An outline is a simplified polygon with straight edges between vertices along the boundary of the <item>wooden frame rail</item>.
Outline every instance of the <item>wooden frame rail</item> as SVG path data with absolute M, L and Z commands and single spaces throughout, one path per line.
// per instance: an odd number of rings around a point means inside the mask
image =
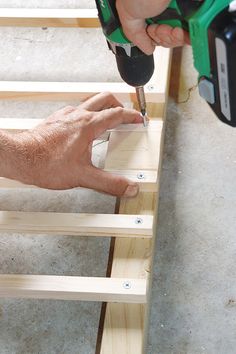
M 146 129 L 141 125 L 121 126 L 109 132 L 108 148 L 105 163 L 105 170 L 128 177 L 140 184 L 140 194 L 135 198 L 129 199 L 121 198 L 118 215 L 18 212 L 0 211 L 0 232 L 47 233 L 45 234 L 81 235 L 105 237 L 115 236 L 111 263 L 110 278 L 91 278 L 44 275 L 0 275 L 0 297 L 12 297 L 102 301 L 108 302 L 102 309 L 96 354 L 144 354 L 146 350 L 153 258 L 156 234 L 156 220 L 162 152 L 165 124 L 165 118 L 168 90 L 171 53 L 170 49 L 158 48 L 155 53 L 156 68 L 153 77 L 146 88 L 149 116 L 153 118 Z M 113 92 L 119 100 L 132 102 L 136 106 L 136 97 L 133 89 L 123 83 L 72 83 L 16 82 L 0 82 L 0 99 L 41 100 L 51 100 L 84 99 L 91 95 L 104 90 Z M 27 26 L 94 27 L 99 26 L 95 10 L 1 9 L 0 18 L 0 26 Z M 32 128 L 41 121 L 33 119 L 19 119 L 15 118 L 0 118 L 0 128 L 13 132 Z M 33 188 L 15 181 L 0 178 L 0 188 Z
M 153 219 L 152 215 L 136 215 L 102 214 L 62 213 L 40 212 L 18 212 L 0 211 L 0 232 L 20 232 L 25 234 L 32 233 L 40 234 L 44 233 L 53 235 L 96 236 L 109 237 L 113 236 L 128 237 L 152 237 Z
M 99 21 L 97 15 L 97 10 L 93 9 L 40 9 L 34 8 L 30 9 L 24 8 L 3 8 L 0 12 L 0 26 L 11 26 L 34 27 L 76 27 L 95 28 L 99 26 Z
M 88 277 L 62 276 L 30 275 L 0 275 L 0 297 L 21 298 L 53 299 L 66 300 L 100 301 L 130 303 L 145 303 L 147 300 L 146 285 L 146 281 L 142 279 L 116 278 Z

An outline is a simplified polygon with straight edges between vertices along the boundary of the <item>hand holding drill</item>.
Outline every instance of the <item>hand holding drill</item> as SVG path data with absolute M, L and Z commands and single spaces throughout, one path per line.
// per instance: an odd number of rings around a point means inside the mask
M 164 47 L 175 47 L 190 43 L 188 33 L 181 28 L 175 27 L 174 28 L 168 25 L 162 24 L 163 25 L 152 24 L 147 27 L 146 19 L 157 15 L 163 12 L 168 6 L 170 2 L 169 0 L 140 0 L 136 1 L 130 0 L 116 0 L 116 6 L 124 32 L 128 39 L 141 49 L 145 54 L 149 55 L 153 53 L 156 45 L 160 45 Z

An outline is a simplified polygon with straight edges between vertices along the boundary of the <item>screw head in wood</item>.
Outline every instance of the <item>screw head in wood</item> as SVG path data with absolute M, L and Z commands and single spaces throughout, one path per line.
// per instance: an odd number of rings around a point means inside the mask
M 142 224 L 143 223 L 143 219 L 139 217 L 138 216 L 135 220 L 135 223 L 138 224 Z
M 148 85 L 147 88 L 149 91 L 153 91 L 154 89 L 154 85 Z
M 129 281 L 125 281 L 123 284 L 123 287 L 126 289 L 130 289 L 131 287 L 131 283 Z
M 141 172 L 137 174 L 137 178 L 140 179 L 144 179 L 145 178 L 145 174 L 142 172 Z

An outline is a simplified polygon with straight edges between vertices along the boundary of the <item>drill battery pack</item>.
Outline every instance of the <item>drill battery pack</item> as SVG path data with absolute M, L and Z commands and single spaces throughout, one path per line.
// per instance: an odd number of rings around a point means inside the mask
M 227 8 L 216 16 L 210 25 L 208 31 L 208 37 L 210 54 L 211 74 L 210 82 L 213 84 L 207 93 L 211 96 L 207 100 L 215 113 L 223 122 L 236 128 L 236 12 L 229 12 L 228 8 Z

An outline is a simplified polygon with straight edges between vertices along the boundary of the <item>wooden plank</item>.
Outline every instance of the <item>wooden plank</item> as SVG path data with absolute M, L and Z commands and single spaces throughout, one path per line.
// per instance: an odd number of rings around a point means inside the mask
M 10 131 L 22 131 L 35 128 L 35 127 L 43 122 L 43 119 L 29 118 L 0 118 L 0 129 Z M 110 130 L 108 130 L 108 132 L 119 131 L 127 131 L 125 132 L 134 131 L 141 132 L 146 131 L 146 127 L 143 126 L 143 124 L 122 124 L 117 127 L 117 128 Z M 162 120 L 157 118 L 158 119 L 153 119 L 149 121 L 149 128 L 153 131 L 160 131 L 162 128 L 163 124 Z
M 83 100 L 99 92 L 106 91 L 110 91 L 120 100 L 124 102 L 136 102 L 136 94 L 134 88 L 122 82 L 82 82 L 78 83 L 74 82 L 43 82 L 13 81 L 0 81 L 0 99 L 29 100 Z M 166 83 L 168 72 L 168 64 L 170 56 L 169 51 L 164 48 L 157 48 L 154 54 L 156 64 L 153 77 L 159 77 L 154 83 L 153 79 L 146 85 L 145 89 L 147 102 L 152 103 L 164 103 L 166 98 Z
M 10 232 L 46 234 L 55 235 L 94 236 L 109 237 L 113 236 L 128 237 L 135 237 L 140 236 L 141 238 L 145 237 L 149 238 L 152 237 L 153 220 L 153 216 L 149 215 L 124 215 L 102 214 L 94 214 L 62 213 L 36 212 L 18 212 L 0 211 L 0 232 Z
M 136 94 L 134 88 L 122 82 L 69 82 L 39 82 L 17 81 L 0 81 L 0 99 L 29 100 L 83 100 L 99 92 L 110 91 L 115 95 L 117 99 L 126 102 L 130 101 L 135 103 L 136 99 Z M 165 98 L 164 92 L 160 91 L 158 85 L 155 90 L 146 93 L 146 98 L 147 102 L 163 102 Z M 160 80 L 160 87 L 162 90 L 162 85 Z
M 139 184 L 139 187 L 140 191 L 151 192 L 156 191 L 157 189 L 157 172 L 155 171 L 141 170 L 106 170 L 106 171 L 116 175 L 125 177 Z M 0 177 L 0 188 L 9 189 L 18 188 L 29 189 L 34 188 L 32 189 L 38 188 L 38 187 L 31 185 L 27 185 L 17 181 L 5 178 Z M 78 187 L 73 189 L 82 189 Z M 53 189 L 52 192 L 53 194 Z
M 170 63 L 172 52 L 167 48 L 160 47 L 156 47 L 156 49 L 154 53 L 155 69 L 152 77 L 145 87 L 145 91 L 147 95 L 153 92 L 163 92 L 163 98 L 162 102 L 166 106 L 166 102 L 168 97 L 169 77 L 170 67 Z M 160 100 L 149 100 L 146 102 L 153 102 L 153 109 L 147 111 L 150 117 L 156 117 L 160 116 L 159 113 L 159 105 L 156 104 L 161 102 Z M 163 118 L 165 114 L 164 111 L 161 117 Z
M 127 303 L 146 303 L 146 281 L 142 279 L 118 278 L 86 277 L 60 276 L 32 275 L 17 275 L 0 275 L 0 297 L 21 298 L 53 299 L 66 300 L 100 301 L 118 302 Z
M 133 170 L 131 169 L 139 170 L 157 170 L 159 162 L 159 158 L 160 144 L 161 139 L 162 129 L 155 131 L 152 130 L 152 124 L 149 124 L 144 131 L 113 131 L 110 135 L 106 160 L 105 169 Z
M 97 9 L 40 9 L 18 8 L 1 8 L 0 15 L 0 26 L 42 27 L 90 27 L 88 28 L 100 27 L 100 23 L 97 16 Z
M 145 305 L 141 304 L 112 304 L 108 303 L 106 307 L 104 323 L 102 331 L 102 337 L 100 345 L 98 341 L 98 349 L 100 354 L 111 354 L 112 347 L 112 354 L 128 354 L 132 353 L 139 354 L 146 354 L 147 333 L 149 321 L 150 298 Z M 142 239 L 126 239 L 116 238 L 114 247 L 114 251 L 112 264 L 111 277 L 122 277 L 123 275 L 147 280 L 147 293 L 149 298 L 152 278 L 152 269 L 155 247 L 156 229 L 154 221 L 153 236 L 152 240 Z M 158 192 L 156 193 L 141 193 L 135 198 L 131 200 L 125 199 L 121 199 L 119 213 L 133 213 L 157 215 L 158 199 Z M 164 137 L 164 124 L 160 137 L 158 132 L 156 132 L 157 138 L 160 142 L 158 151 L 152 153 L 158 153 L 161 158 L 162 154 Z M 165 80 L 162 81 L 167 94 L 171 55 L 166 65 L 168 69 L 165 75 Z M 158 116 L 160 111 L 158 103 L 151 106 L 153 116 Z M 160 178 L 161 162 L 159 158 L 156 168 L 158 179 Z M 165 103 L 161 108 L 164 119 L 167 104 Z M 131 161 L 135 161 L 137 167 L 138 161 L 131 159 Z
M 122 124 L 115 128 L 116 129 L 109 130 L 109 132 L 121 132 L 119 131 L 126 132 L 131 132 L 129 131 L 136 132 L 145 132 L 147 131 L 147 127 L 144 127 L 143 123 L 139 124 Z M 163 125 L 163 120 L 160 118 L 153 118 L 148 121 L 148 129 L 154 132 L 161 132 Z

